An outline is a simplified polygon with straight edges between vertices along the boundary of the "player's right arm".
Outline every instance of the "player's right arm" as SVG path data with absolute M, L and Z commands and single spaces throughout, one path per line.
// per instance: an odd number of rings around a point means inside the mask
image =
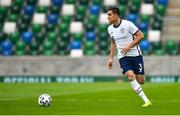
M 110 70 L 112 69 L 113 64 L 113 60 L 115 53 L 116 49 L 116 45 L 114 39 L 111 39 L 111 44 L 110 55 L 109 56 L 107 65 Z

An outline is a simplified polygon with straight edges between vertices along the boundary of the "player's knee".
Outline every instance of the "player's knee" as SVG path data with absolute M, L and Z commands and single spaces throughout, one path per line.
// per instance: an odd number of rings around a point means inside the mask
M 125 76 L 127 76 L 128 80 L 131 81 L 135 79 L 135 74 L 133 73 L 125 73 Z
M 141 79 L 137 80 L 139 84 L 143 85 L 144 83 L 144 79 Z

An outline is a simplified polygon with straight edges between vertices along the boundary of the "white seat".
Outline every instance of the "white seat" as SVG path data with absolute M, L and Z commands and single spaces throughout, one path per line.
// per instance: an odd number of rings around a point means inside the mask
M 49 7 L 51 4 L 51 0 L 39 0 L 38 3 L 39 6 L 44 6 Z
M 142 3 L 141 8 L 140 10 L 141 14 L 149 15 L 153 15 L 154 13 L 154 5 L 152 4 L 143 4 Z
M 62 7 L 62 15 L 70 15 L 71 16 L 75 14 L 75 6 L 72 4 L 64 4 Z
M 151 42 L 156 42 L 160 41 L 161 37 L 161 32 L 158 30 L 149 30 L 148 33 L 148 40 Z
M 83 31 L 83 26 L 82 22 L 71 22 L 70 27 L 70 33 L 82 33 Z
M 99 23 L 102 24 L 108 24 L 109 23 L 107 18 L 107 14 L 105 13 L 101 13 L 99 17 Z
M 0 0 L 0 6 L 8 6 L 6 7 L 11 6 L 12 2 L 12 0 Z
M 73 57 L 82 57 L 83 55 L 83 50 L 81 49 L 72 49 L 70 52 L 70 56 Z
M 103 2 L 104 6 L 116 6 L 117 4 L 117 0 L 104 0 Z
M 42 13 L 35 13 L 33 17 L 33 23 L 36 24 L 45 24 L 46 22 L 46 15 Z
M 7 33 L 8 34 L 16 32 L 16 23 L 14 22 L 5 22 L 4 25 L 3 29 L 4 33 Z

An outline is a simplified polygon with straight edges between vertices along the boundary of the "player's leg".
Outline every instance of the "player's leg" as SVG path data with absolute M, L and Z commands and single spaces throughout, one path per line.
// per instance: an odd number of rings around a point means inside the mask
M 145 79 L 144 72 L 144 66 L 143 57 L 142 56 L 138 56 L 134 58 L 133 58 L 134 72 L 136 74 L 136 78 L 139 83 L 140 84 L 144 84 Z
M 134 72 L 133 65 L 132 67 L 131 61 L 128 60 L 132 60 L 128 58 L 124 58 L 119 60 L 121 68 L 121 69 L 123 73 L 128 79 L 132 87 L 137 94 L 143 99 L 145 103 L 143 107 L 146 107 L 151 105 L 151 103 L 144 93 L 139 83 L 137 82 L 135 73 Z
M 145 76 L 144 75 L 140 75 L 138 74 L 137 73 L 136 78 L 138 82 L 138 83 L 143 85 L 145 80 Z

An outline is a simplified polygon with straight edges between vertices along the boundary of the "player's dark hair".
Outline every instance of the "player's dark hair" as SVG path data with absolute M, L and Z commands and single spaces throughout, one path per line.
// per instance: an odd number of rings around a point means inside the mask
M 110 11 L 111 9 L 111 11 L 119 16 L 120 16 L 119 8 L 115 7 L 111 7 L 107 10 Z

